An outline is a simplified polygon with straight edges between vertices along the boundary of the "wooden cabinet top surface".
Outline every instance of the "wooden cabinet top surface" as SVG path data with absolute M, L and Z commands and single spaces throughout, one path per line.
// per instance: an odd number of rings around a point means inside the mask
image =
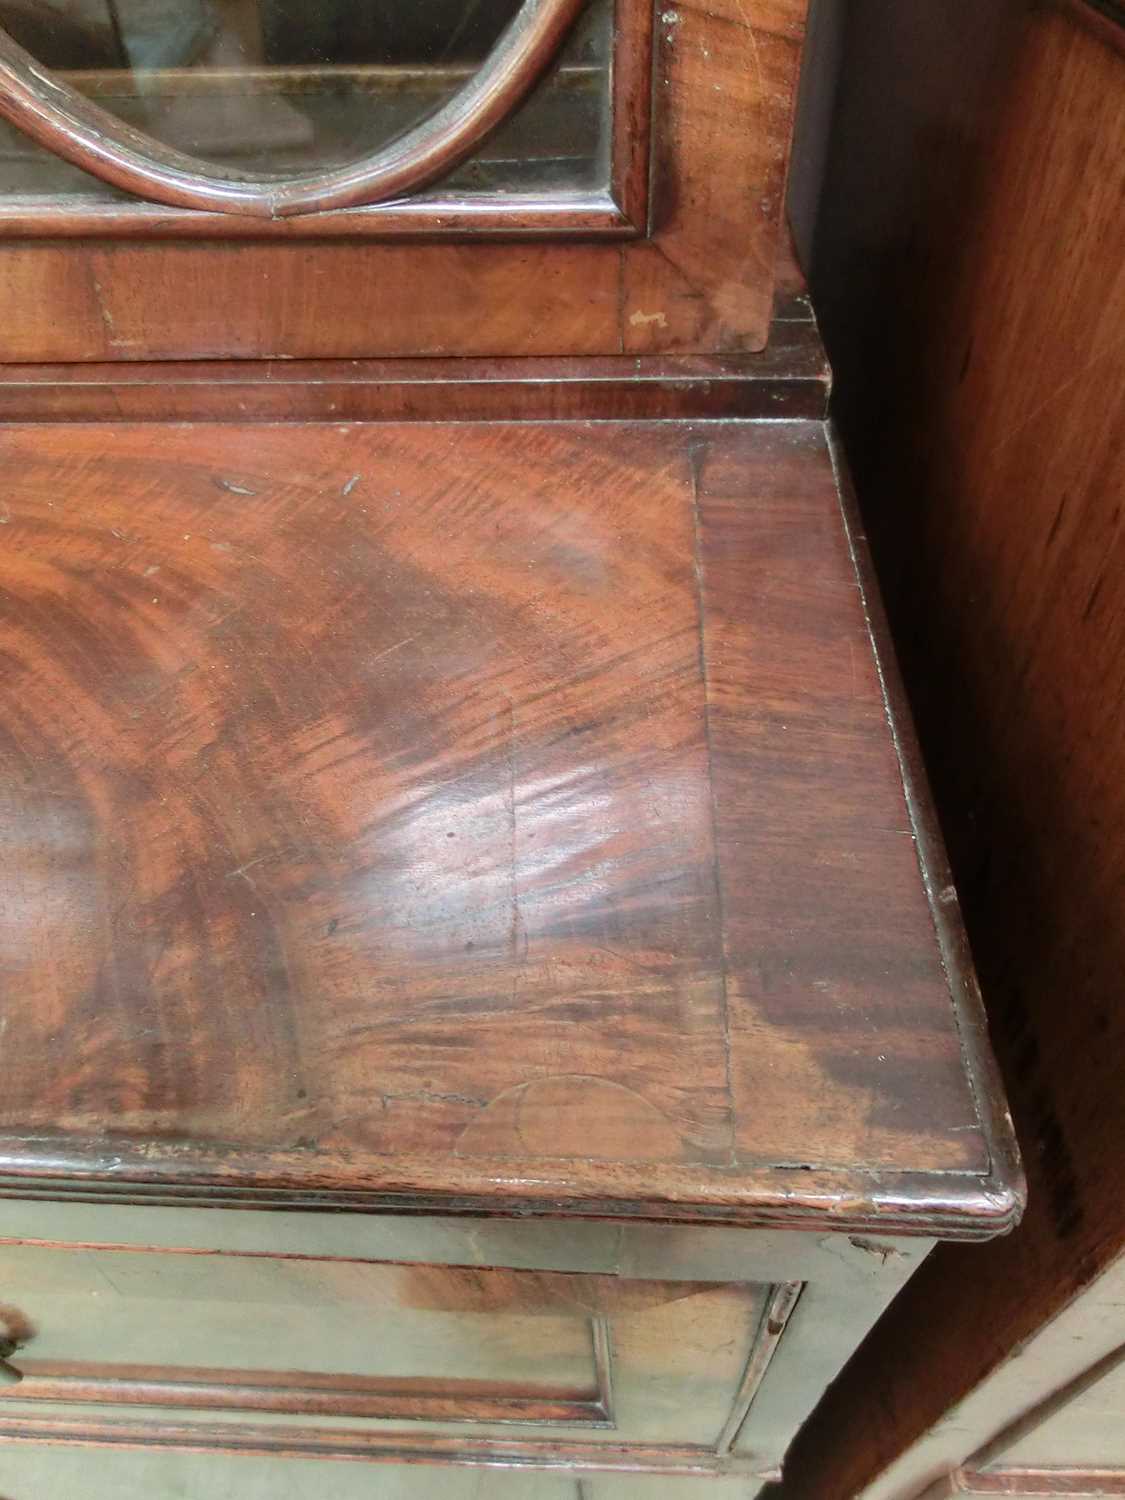
M 5 485 L 0 513 L 0 944 L 6 992 L 0 1162 L 5 1193 L 543 1212 L 988 1235 L 1018 1212 L 1018 1176 L 944 868 L 907 745 L 895 742 L 862 585 L 822 425 L 673 423 L 7 426 L 0 439 Z

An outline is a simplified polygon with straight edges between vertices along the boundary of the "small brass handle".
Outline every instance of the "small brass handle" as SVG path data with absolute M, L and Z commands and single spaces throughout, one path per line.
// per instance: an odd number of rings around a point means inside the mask
M 19 1346 L 16 1341 L 6 1337 L 0 1337 L 0 1385 L 11 1385 L 20 1383 L 23 1379 L 23 1373 L 16 1367 L 9 1362 L 10 1356 L 15 1353 Z

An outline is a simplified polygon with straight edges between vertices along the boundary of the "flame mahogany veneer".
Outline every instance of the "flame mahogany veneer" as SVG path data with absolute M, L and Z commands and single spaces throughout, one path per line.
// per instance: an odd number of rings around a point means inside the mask
M 411 1497 L 437 1495 L 449 1464 L 572 1473 L 572 1495 L 654 1500 L 693 1494 L 704 1476 L 757 1494 L 822 1390 L 936 1237 L 982 1238 L 1010 1228 L 1021 1207 L 1020 1175 L 949 884 L 849 501 L 821 421 L 130 423 L 56 421 L 6 426 L 0 561 L 0 943 L 7 997 L 0 1130 L 0 1260 L 10 1379 L 0 1396 L 0 1480 L 61 1484 L 68 1444 L 118 1451 L 90 1473 L 112 1489 L 136 1447 L 158 1465 L 144 1482 L 163 1500 L 225 1453 L 245 1480 L 281 1455 L 392 1463 Z
M 814 424 L 672 425 L 83 426 L 11 427 L 3 434 L 3 866 L 12 873 L 0 914 L 8 986 L 3 1168 L 8 1177 L 148 1191 L 265 1190 L 294 1203 L 312 1193 L 504 1210 L 567 1206 L 752 1222 L 810 1214 L 989 1233 L 1010 1223 L 1014 1205 L 979 1075 L 975 1013 L 951 993 L 939 919 L 952 896 L 919 867 L 918 844 L 823 430 Z

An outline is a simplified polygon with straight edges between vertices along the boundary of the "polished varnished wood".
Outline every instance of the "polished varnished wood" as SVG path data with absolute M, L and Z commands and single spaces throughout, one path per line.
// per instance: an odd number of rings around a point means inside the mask
M 123 362 L 102 364 L 0 364 L 0 417 L 7 421 L 149 420 L 266 421 L 490 420 L 723 418 L 827 419 L 831 376 L 803 274 L 787 237 L 778 249 L 770 339 L 762 351 L 748 355 L 564 359 Z
M 1120 506 L 1125 492 L 1125 263 L 1124 31 L 1087 6 L 979 6 L 968 33 L 938 4 L 870 7 L 849 56 L 829 194 L 821 308 L 837 370 L 839 398 L 935 780 L 1017 1128 L 1027 1149 L 1031 1207 L 1018 1235 L 970 1257 L 940 1247 L 812 1423 L 789 1459 L 794 1497 L 917 1494 L 915 1460 L 961 1404 L 1007 1362 L 1034 1365 L 1026 1343 L 1098 1275 L 1125 1243 L 1125 1096 L 1122 1091 L 1125 847 L 1125 537 Z M 878 191 L 865 199 L 856 173 L 871 174 L 871 152 L 879 152 Z M 880 87 L 907 68 L 925 91 Z M 860 265 L 871 269 L 870 297 L 855 302 Z
M 775 319 L 768 348 L 754 355 L 577 359 L 189 362 L 0 366 L 0 418 L 7 421 L 244 421 L 505 420 L 720 418 L 825 419 L 831 381 L 820 337 L 800 298 Z
M 256 236 L 296 238 L 298 243 L 229 243 L 231 215 L 211 214 L 185 224 L 182 211 L 143 207 L 126 240 L 99 237 L 123 232 L 111 213 L 104 224 L 54 209 L 49 232 L 73 238 L 43 243 L 44 223 L 30 223 L 21 204 L 0 208 L 0 351 L 5 362 L 112 360 L 630 355 L 678 353 L 733 354 L 762 348 L 769 326 L 793 101 L 807 0 L 719 0 L 705 9 L 674 6 L 661 11 L 651 75 L 647 47 L 622 54 L 633 103 L 616 117 L 615 129 L 633 141 L 652 124 L 651 177 L 629 155 L 614 187 L 624 218 L 605 221 L 606 204 L 565 205 L 532 220 L 526 243 L 499 243 L 484 232 L 517 233 L 517 222 L 458 222 L 458 204 L 432 205 L 427 223 L 408 213 L 396 232 L 424 242 L 388 242 L 331 241 L 344 227 L 310 217 L 255 221 Z M 585 231 L 606 228 L 639 236 L 622 244 L 583 242 Z
M 927 837 L 904 786 L 825 437 L 819 425 L 167 427 L 10 427 L 3 435 L 4 863 L 22 873 L 2 904 L 5 965 L 24 1002 L 7 1017 L 3 1164 L 9 1190 L 264 1193 L 291 1201 L 337 1200 L 889 1226 L 985 1235 L 1010 1224 L 1019 1198 L 968 991 L 949 988 L 947 900 L 917 863 Z
M 0 1135 L 0 1489 L 35 1493 L 207 1495 L 517 1496 L 522 1500 L 752 1500 L 777 1478 L 795 1431 L 938 1237 L 988 1238 L 1017 1220 L 1023 1188 L 952 891 L 852 500 L 824 421 L 828 376 L 800 281 L 777 266 L 777 230 L 804 0 L 740 0 L 657 11 L 656 52 L 621 42 L 644 0 L 621 0 L 608 192 L 584 202 L 441 203 L 439 190 L 383 206 L 255 221 L 275 243 L 236 243 L 236 216 L 123 203 L 96 223 L 61 206 L 47 210 L 56 243 L 34 242 L 27 204 L 0 217 L 0 313 L 5 315 L 0 434 L 0 853 L 0 969 L 8 988 Z
M 149 421 L 9 425 L 0 436 L 7 485 L 0 539 L 4 739 L 0 843 L 22 880 L 0 907 L 0 948 L 27 1004 L 9 1008 L 0 1215 L 0 1327 L 14 1381 L 0 1393 L 0 1476 L 14 1484 L 67 1484 L 73 1450 L 86 1450 L 92 1487 L 143 1475 L 155 1500 L 229 1476 L 240 1495 L 282 1465 L 298 1494 L 316 1460 L 419 1500 L 519 1473 L 528 1495 L 557 1478 L 584 1500 L 688 1500 L 696 1489 L 754 1497 L 776 1476 L 796 1428 L 939 1234 L 981 1237 L 1009 1226 L 1021 1206 L 1018 1169 L 859 531 L 821 422 L 408 422 L 164 423 Z M 411 390 L 409 370 L 352 371 L 374 403 Z M 810 331 L 796 283 L 778 329 Z M 576 390 L 605 414 L 596 374 L 577 370 Z M 477 371 L 495 402 L 519 372 Z M 201 371 L 197 386 L 218 400 L 231 372 Z M 454 403 L 473 400 L 471 378 L 445 387 Z M 98 401 L 128 385 L 105 371 Z

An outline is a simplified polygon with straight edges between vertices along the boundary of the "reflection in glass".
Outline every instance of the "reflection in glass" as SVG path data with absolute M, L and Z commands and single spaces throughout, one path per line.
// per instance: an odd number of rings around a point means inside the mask
M 519 0 L 87 0 L 0 0 L 0 25 L 46 66 L 105 109 L 163 143 L 217 165 L 254 173 L 288 175 L 341 165 L 374 152 L 438 108 L 469 79 L 521 6 Z M 613 0 L 593 0 L 554 68 L 528 101 L 442 188 L 487 193 L 594 189 L 607 183 Z M 121 196 L 0 124 L 0 194 Z

